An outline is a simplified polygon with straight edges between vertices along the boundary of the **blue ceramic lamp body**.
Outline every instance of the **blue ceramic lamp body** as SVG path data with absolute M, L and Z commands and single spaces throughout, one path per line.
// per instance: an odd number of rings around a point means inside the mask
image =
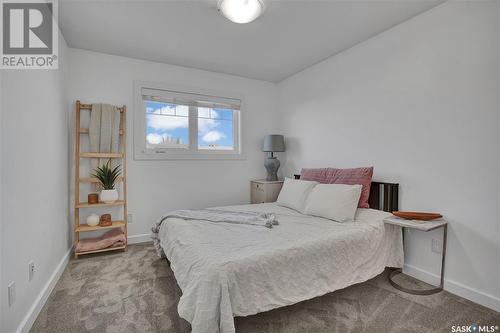
M 274 156 L 274 152 L 285 152 L 285 146 L 284 139 L 283 135 L 266 135 L 264 139 L 263 150 L 265 152 L 269 152 L 271 153 L 265 161 L 264 165 L 267 171 L 267 175 L 266 180 L 270 181 L 274 181 L 278 180 L 277 172 L 280 166 L 280 161 Z

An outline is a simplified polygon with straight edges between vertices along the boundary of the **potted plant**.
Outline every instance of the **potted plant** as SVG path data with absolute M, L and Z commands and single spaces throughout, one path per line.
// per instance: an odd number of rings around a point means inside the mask
M 120 165 L 113 168 L 111 166 L 111 159 L 107 163 L 94 169 L 91 176 L 97 178 L 102 188 L 100 195 L 100 200 L 105 203 L 112 203 L 119 199 L 118 191 L 115 188 L 115 183 L 121 172 Z

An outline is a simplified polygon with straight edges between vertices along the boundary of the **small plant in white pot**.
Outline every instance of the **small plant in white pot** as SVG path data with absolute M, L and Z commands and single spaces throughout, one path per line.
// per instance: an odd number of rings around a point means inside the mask
M 100 195 L 100 200 L 105 203 L 112 203 L 118 200 L 119 197 L 118 192 L 115 188 L 116 181 L 120 174 L 121 170 L 119 165 L 113 168 L 111 166 L 111 159 L 107 163 L 94 169 L 91 176 L 97 178 L 102 188 Z

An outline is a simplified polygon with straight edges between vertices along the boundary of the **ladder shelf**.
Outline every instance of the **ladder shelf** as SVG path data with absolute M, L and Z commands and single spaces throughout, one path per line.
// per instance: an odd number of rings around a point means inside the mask
M 75 151 L 75 178 L 74 231 L 74 243 L 75 249 L 80 239 L 80 233 L 104 230 L 105 231 L 116 228 L 121 228 L 125 236 L 125 244 L 122 244 L 92 251 L 75 252 L 75 258 L 81 255 L 119 250 L 126 250 L 127 244 L 127 191 L 126 174 L 127 170 L 126 151 L 126 113 L 127 109 L 125 105 L 117 108 L 120 112 L 120 127 L 119 131 L 120 143 L 120 152 L 109 153 L 93 152 L 82 152 L 80 136 L 89 134 L 89 128 L 81 127 L 81 111 L 86 110 L 91 111 L 93 104 L 84 104 L 76 100 Z M 103 159 L 121 159 L 121 174 L 116 181 L 121 183 L 122 199 L 111 203 L 100 202 L 95 204 L 90 204 L 86 202 L 80 202 L 80 187 L 83 183 L 92 185 L 98 183 L 97 179 L 89 176 L 83 177 L 80 174 L 80 167 L 81 159 Z M 86 224 L 80 223 L 80 210 L 88 208 L 98 208 L 100 207 L 121 207 L 123 210 L 123 219 L 113 220 L 111 226 L 90 226 Z

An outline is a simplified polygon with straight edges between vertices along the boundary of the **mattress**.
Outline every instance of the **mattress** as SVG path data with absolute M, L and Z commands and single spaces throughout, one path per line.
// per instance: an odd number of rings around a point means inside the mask
M 160 244 L 169 260 L 182 294 L 178 306 L 179 315 L 191 323 L 193 333 L 235 332 L 233 316 L 247 316 L 310 299 L 370 279 L 381 273 L 386 266 L 403 267 L 402 233 L 400 227 L 384 224 L 383 219 L 391 215 L 385 212 L 369 209 L 357 209 L 355 221 L 347 223 L 338 223 L 327 219 L 300 214 L 293 210 L 270 203 L 259 204 L 222 207 L 216 208 L 237 211 L 257 211 L 277 214 L 279 225 L 270 229 L 258 226 L 167 218 L 162 224 L 159 232 Z

